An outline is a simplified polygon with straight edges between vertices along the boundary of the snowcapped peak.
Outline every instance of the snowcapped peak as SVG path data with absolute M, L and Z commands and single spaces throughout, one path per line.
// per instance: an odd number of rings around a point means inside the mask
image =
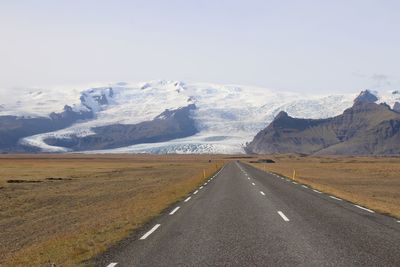
M 144 90 L 146 89 L 157 88 L 161 89 L 161 88 L 165 89 L 176 90 L 184 90 L 186 87 L 185 83 L 181 81 L 165 80 L 156 80 L 154 81 L 153 81 L 142 83 L 139 84 L 140 89 Z
M 99 88 L 92 88 L 88 89 L 83 92 L 82 93 L 80 99 L 83 106 L 93 111 L 93 112 L 97 112 L 102 110 L 108 105 L 111 103 L 115 93 L 112 87 L 101 87 Z

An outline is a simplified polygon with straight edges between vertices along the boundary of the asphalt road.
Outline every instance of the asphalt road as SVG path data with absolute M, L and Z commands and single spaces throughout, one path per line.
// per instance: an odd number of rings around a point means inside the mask
M 170 211 L 151 222 L 134 235 L 94 260 L 97 266 L 235 266 L 400 266 L 400 223 L 394 219 L 342 200 L 314 190 L 273 174 L 267 173 L 244 164 L 233 162 L 225 166 L 214 178 L 191 194 L 183 201 L 171 207 Z

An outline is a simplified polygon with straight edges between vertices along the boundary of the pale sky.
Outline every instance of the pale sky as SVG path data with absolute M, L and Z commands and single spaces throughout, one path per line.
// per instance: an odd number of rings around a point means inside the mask
M 0 88 L 31 87 L 50 87 L 82 84 L 156 80 L 160 79 L 262 86 L 279 90 L 317 92 L 356 92 L 368 88 L 400 89 L 400 1 L 338 0 L 303 1 L 233 0 L 140 0 L 122 1 L 56 0 L 40 1 L 0 0 Z

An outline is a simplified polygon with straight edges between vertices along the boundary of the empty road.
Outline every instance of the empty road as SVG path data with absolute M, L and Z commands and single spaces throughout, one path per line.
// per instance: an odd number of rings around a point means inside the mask
M 230 162 L 217 175 L 171 208 L 169 212 L 152 221 L 135 234 L 94 260 L 96 266 L 223 266 L 400 266 L 400 223 L 393 218 L 378 214 L 361 206 L 357 206 L 344 200 L 323 193 L 279 176 L 256 169 L 243 163 Z

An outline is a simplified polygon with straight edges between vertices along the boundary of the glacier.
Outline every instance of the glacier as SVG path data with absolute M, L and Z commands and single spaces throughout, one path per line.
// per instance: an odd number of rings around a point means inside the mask
M 324 94 L 320 95 L 280 91 L 260 87 L 236 85 L 228 85 L 161 80 L 137 83 L 118 83 L 105 86 L 99 86 L 86 89 L 59 90 L 27 89 L 12 99 L 3 97 L 1 91 L 0 115 L 39 116 L 46 116 L 53 111 L 61 110 L 64 105 L 68 104 L 75 110 L 92 110 L 95 115 L 94 119 L 79 122 L 67 128 L 61 130 L 39 134 L 23 138 L 21 144 L 39 148 L 44 152 L 74 152 L 62 147 L 51 146 L 42 141 L 49 137 L 66 138 L 72 135 L 85 136 L 93 134 L 90 128 L 114 124 L 133 124 L 153 119 L 167 109 L 174 109 L 186 106 L 191 103 L 196 104 L 197 109 L 192 113 L 199 133 L 192 136 L 173 140 L 167 142 L 140 144 L 124 147 L 105 150 L 85 151 L 85 153 L 205 153 L 221 153 L 225 154 L 244 153 L 243 147 L 281 111 L 286 111 L 291 117 L 326 118 L 340 114 L 347 108 L 352 106 L 353 101 L 359 92 L 347 94 Z M 380 102 L 385 102 L 391 105 L 400 100 L 400 95 L 393 92 L 374 92 L 378 97 Z

